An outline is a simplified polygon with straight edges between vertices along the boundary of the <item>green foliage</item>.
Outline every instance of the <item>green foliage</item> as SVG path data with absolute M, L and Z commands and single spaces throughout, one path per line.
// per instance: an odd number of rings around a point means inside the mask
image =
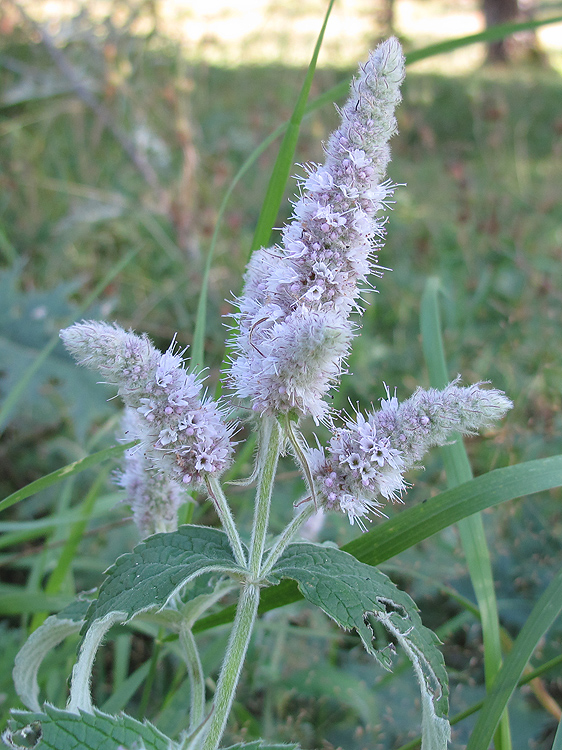
M 157 730 L 153 725 L 147 722 L 140 722 L 127 715 L 111 716 L 96 710 L 93 714 L 81 713 L 80 715 L 60 710 L 50 706 L 44 706 L 44 713 L 14 712 L 11 740 L 14 748 L 27 747 L 36 748 L 40 750 L 118 750 L 121 746 L 130 750 L 169 750 L 174 746 L 170 739 Z M 30 739 L 26 740 L 28 744 L 19 744 L 18 740 L 25 738 L 25 727 L 30 727 L 29 733 L 33 732 L 40 742 L 30 744 Z
M 474 730 L 467 746 L 467 750 L 476 750 L 489 744 L 506 706 L 522 674 L 525 667 L 537 646 L 562 610 L 562 570 L 559 570 L 532 610 L 496 677 L 491 690 L 485 701 Z
M 21 290 L 23 266 L 18 263 L 12 270 L 0 272 L 0 297 L 2 304 L 0 311 L 0 358 L 2 365 L 1 392 L 5 398 L 15 388 L 51 337 L 57 334 L 60 327 L 68 319 L 78 314 L 77 307 L 69 301 L 69 297 L 77 292 L 79 284 L 75 282 L 65 282 L 48 291 Z M 32 422 L 39 425 L 43 425 L 58 421 L 61 403 L 67 404 L 78 437 L 81 442 L 93 423 L 113 413 L 113 408 L 107 401 L 103 390 L 96 387 L 96 377 L 91 373 L 76 367 L 60 343 L 34 377 L 30 384 L 24 404 L 18 413 L 18 420 L 28 425 Z
M 141 612 L 164 607 L 171 597 L 192 579 L 209 572 L 236 574 L 242 572 L 236 563 L 226 534 L 216 529 L 197 526 L 182 526 L 175 532 L 164 534 L 155 534 L 140 544 L 131 552 L 120 557 L 108 571 L 108 577 L 101 586 L 98 599 L 93 602 L 86 616 L 86 627 L 112 613 L 122 613 L 128 619 Z
M 404 509 L 392 519 L 379 524 L 375 528 L 343 546 L 342 550 L 352 555 L 358 560 L 372 566 L 379 565 L 474 513 L 522 496 L 562 486 L 562 455 L 495 470 L 440 494 L 417 505 Z M 297 601 L 302 597 L 293 584 L 287 582 L 281 584 L 274 590 L 264 592 L 260 606 L 262 612 Z M 195 630 L 200 631 L 232 620 L 235 611 L 231 608 L 197 622 Z
M 445 293 L 443 308 L 451 370 L 469 379 L 490 378 L 517 402 L 509 422 L 484 441 L 472 440 L 467 446 L 476 474 L 517 461 L 433 498 L 442 481 L 440 461 L 433 457 L 402 508 L 357 540 L 333 518 L 326 522 L 331 535 L 369 566 L 391 560 L 402 584 L 421 604 L 423 621 L 446 632 L 445 654 L 453 683 L 453 713 L 484 696 L 478 623 L 460 548 L 449 526 L 473 512 L 495 507 L 485 518 L 501 622 L 514 638 L 520 630 L 526 643 L 507 658 L 483 713 L 486 727 L 476 737 L 485 745 L 529 655 L 555 613 L 542 598 L 528 621 L 534 632 L 521 632 L 534 603 L 560 565 L 559 458 L 543 458 L 561 451 L 562 368 L 559 355 L 560 297 L 555 279 L 559 277 L 559 78 L 547 70 L 479 71 L 464 79 L 409 71 L 391 177 L 409 187 L 399 191 L 381 263 L 393 267 L 363 318 L 364 335 L 359 339 L 335 406 L 361 399 L 364 403 L 382 396 L 381 377 L 408 395 L 424 369 L 417 341 L 417 309 L 427 274 L 439 273 Z M 197 322 L 196 359 L 211 364 L 214 379 L 223 353 L 222 299 L 237 288 L 273 159 L 266 149 L 252 150 L 290 114 L 304 71 L 278 67 L 226 69 L 186 62 L 167 41 L 128 35 L 126 24 L 87 37 L 90 54 L 85 56 L 83 37 L 68 37 L 63 50 L 108 106 L 113 124 L 132 138 L 142 124 L 150 135 L 146 158 L 158 175 L 161 189 L 150 187 L 116 139 L 75 96 L 39 43 L 3 37 L 1 170 L 7 187 L 0 205 L 0 247 L 12 269 L 2 273 L 0 344 L 4 393 L 17 382 L 57 328 L 59 318 L 77 313 L 69 298 L 87 294 L 117 259 L 135 248 L 139 255 L 108 291 L 117 319 L 168 343 L 176 330 L 187 344 Z M 54 568 L 52 525 L 65 514 L 34 499 L 14 505 L 42 488 L 64 495 L 60 479 L 121 451 L 114 447 L 20 489 L 39 473 L 74 460 L 74 433 L 82 440 L 111 410 L 94 378 L 64 361 L 59 349 L 42 364 L 10 427 L 9 440 L 0 455 L 12 519 L 36 525 L 5 536 L 0 611 L 11 616 L 63 607 L 83 584 L 82 570 L 98 581 L 102 562 L 131 547 L 131 534 L 120 529 L 101 531 L 98 543 L 82 543 L 57 593 L 44 593 L 45 572 Z M 257 736 L 266 722 L 275 736 L 301 736 L 307 748 L 325 741 L 353 749 L 376 742 L 356 732 L 358 716 L 368 733 L 368 716 L 383 716 L 389 733 L 376 739 L 384 747 L 397 746 L 412 728 L 405 718 L 416 700 L 399 671 L 375 684 L 357 640 L 317 626 L 305 609 L 276 610 L 274 621 L 290 626 L 290 646 L 280 653 L 277 706 L 264 705 L 255 674 L 273 655 L 258 637 L 242 689 L 250 711 L 236 713 L 228 741 Z M 119 696 L 133 714 L 140 704 L 133 683 L 155 666 L 162 675 L 147 706 L 156 723 L 184 709 L 186 688 L 174 647 L 148 652 L 147 641 L 163 637 L 156 627 L 134 623 L 124 634 L 133 645 L 128 686 Z M 314 108 L 348 87 L 347 72 L 319 70 L 311 94 L 322 93 L 304 120 L 295 160 L 321 159 L 319 141 L 330 131 L 332 112 Z M 518 709 L 511 714 L 522 744 L 554 730 L 554 721 L 537 703 L 516 694 Z M 223 632 L 208 628 L 233 618 L 228 599 L 196 627 L 206 671 L 214 675 Z M 284 463 L 273 514 L 280 529 L 303 491 Z M 225 224 L 215 227 L 216 273 L 207 269 L 209 288 L 197 314 L 195 295 L 223 189 L 232 200 L 219 209 Z M 123 607 L 162 606 L 184 573 L 171 580 L 155 547 L 164 593 L 133 590 Z M 305 678 L 290 686 L 285 662 L 318 669 L 316 659 L 326 664 L 325 682 L 306 692 Z M 295 584 L 286 581 L 263 592 L 262 612 L 301 599 Z M 53 653 L 41 686 L 63 685 L 71 664 L 66 650 Z M 3 671 L 8 677 L 17 640 L 24 637 L 25 616 L 21 626 L 13 617 L 1 633 L 6 649 Z M 186 191 L 179 169 L 190 165 L 181 145 L 194 122 L 192 133 L 199 169 Z M 562 632 L 554 623 L 542 648 L 541 661 L 560 653 Z M 99 695 L 115 675 L 100 658 L 93 681 Z M 106 80 L 130 66 L 116 99 L 103 90 Z M 473 727 L 468 719 L 457 725 L 456 744 L 466 744 Z M 196 509 L 195 522 L 216 523 L 209 505 Z M 231 493 L 241 517 L 249 517 L 246 495 Z M 60 616 L 82 619 L 84 604 L 71 604 Z M 366 704 L 353 710 L 353 691 L 363 684 Z M 116 60 L 105 59 L 101 38 L 115 44 Z M 59 732 L 52 717 L 65 715 L 49 709 L 48 732 Z M 232 555 L 218 544 L 218 555 L 232 567 Z M 346 693 L 338 711 L 332 711 L 338 691 Z M 317 734 L 310 729 L 319 715 L 325 720 Z M 25 460 L 37 473 L 16 471 Z M 237 189 L 227 184 L 234 173 L 241 177 Z M 19 256 L 28 256 L 27 266 L 13 265 Z M 473 609 L 460 611 L 463 596 Z M 259 170 L 246 170 L 259 157 Z
M 297 581 L 300 591 L 306 599 L 322 609 L 344 629 L 356 629 L 366 649 L 386 668 L 390 668 L 390 654 L 383 649 L 377 649 L 373 644 L 374 632 L 368 616 L 382 624 L 405 649 L 414 666 L 420 686 L 424 716 L 424 729 L 427 733 L 426 748 L 434 750 L 447 747 L 448 724 L 444 719 L 448 714 L 448 678 L 436 636 L 422 624 L 416 605 L 410 597 L 395 586 L 388 577 L 375 568 L 359 562 L 349 554 L 331 547 L 308 544 L 295 544 L 289 546 L 272 570 L 271 576 L 291 579 Z

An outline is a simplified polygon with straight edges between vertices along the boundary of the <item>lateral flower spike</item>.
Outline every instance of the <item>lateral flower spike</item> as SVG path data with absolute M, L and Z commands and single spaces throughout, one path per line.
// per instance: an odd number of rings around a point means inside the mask
M 139 336 L 117 326 L 95 321 L 84 321 L 61 331 L 61 338 L 78 363 L 100 372 L 106 381 L 115 385 L 127 408 L 123 426 L 127 440 L 138 439 L 141 443 L 127 452 L 124 470 L 119 481 L 129 494 L 136 521 L 142 534 L 174 530 L 176 510 L 183 499 L 181 488 L 203 484 L 210 477 L 218 477 L 230 465 L 232 457 L 232 427 L 226 424 L 219 403 L 203 397 L 200 378 L 183 367 L 183 352 L 177 352 L 174 341 L 164 354 L 154 347 L 146 335 Z
M 369 274 L 382 275 L 376 252 L 382 245 L 385 221 L 379 217 L 395 187 L 384 179 L 390 156 L 388 141 L 396 131 L 395 108 L 401 99 L 400 85 L 404 77 L 404 59 L 399 42 L 392 37 L 375 50 L 352 83 L 350 97 L 341 111 L 341 124 L 327 142 L 325 165 L 307 165 L 300 198 L 295 203 L 292 221 L 283 229 L 283 244 L 254 252 L 247 269 L 243 293 L 237 301 L 235 351 L 230 369 L 229 379 L 238 397 L 250 399 L 254 410 L 263 415 L 277 416 L 287 414 L 298 417 L 310 415 L 317 421 L 324 419 L 329 409 L 324 397 L 331 386 L 338 380 L 353 337 L 353 328 L 348 316 L 353 309 L 360 309 L 358 298 Z
M 336 429 L 326 453 L 322 448 L 310 450 L 308 458 L 320 504 L 327 509 L 340 511 L 347 514 L 352 525 L 356 522 L 364 530 L 370 513 L 383 516 L 381 499 L 398 501 L 408 485 L 404 478 L 404 473 L 415 466 L 431 447 L 444 445 L 452 439 L 453 433 L 472 434 L 482 428 L 489 427 L 512 407 L 512 403 L 500 390 L 483 388 L 481 383 L 460 387 L 458 378 L 441 391 L 434 389 L 424 390 L 420 388 L 407 400 L 400 404 L 387 388 L 386 399 L 381 400 L 381 408 L 365 416 L 359 412 L 346 421 L 344 427 Z

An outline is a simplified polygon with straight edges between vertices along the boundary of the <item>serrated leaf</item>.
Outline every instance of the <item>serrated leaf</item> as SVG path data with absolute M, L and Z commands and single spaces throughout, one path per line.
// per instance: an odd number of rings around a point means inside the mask
M 150 723 L 142 723 L 124 714 L 117 716 L 111 716 L 95 709 L 92 714 L 83 712 L 76 714 L 45 705 L 43 712 L 13 712 L 12 726 L 8 738 L 18 747 L 15 743 L 24 727 L 32 725 L 35 732 L 41 733 L 39 743 L 35 745 L 36 750 L 133 750 L 170 750 L 175 746 L 173 742 Z M 21 747 L 35 747 L 32 745 L 21 745 Z M 40 729 L 36 726 L 37 721 L 40 725 Z
M 388 651 L 378 651 L 373 643 L 373 632 L 368 619 L 371 615 L 386 628 L 405 650 L 413 665 L 422 695 L 424 747 L 430 750 L 446 749 L 449 727 L 446 717 L 448 710 L 448 678 L 436 635 L 422 624 L 416 605 L 406 593 L 401 591 L 379 570 L 363 563 L 342 550 L 308 543 L 300 543 L 289 546 L 272 570 L 272 578 L 289 578 L 296 581 L 301 592 L 306 599 L 319 607 L 346 630 L 355 629 L 360 636 L 366 649 L 385 667 L 389 668 Z
M 88 595 L 84 593 L 80 595 L 77 599 L 56 614 L 55 616 L 60 619 L 70 620 L 76 622 L 82 622 L 85 618 L 88 609 L 92 602 L 92 594 Z
M 235 561 L 227 535 L 218 529 L 186 525 L 173 532 L 151 536 L 128 553 L 120 557 L 108 571 L 108 577 L 101 586 L 99 597 L 91 606 L 86 617 L 86 628 L 95 620 L 102 619 L 111 613 L 122 613 L 125 619 L 130 619 L 136 614 L 153 609 L 161 609 L 178 590 L 195 577 L 208 572 L 239 574 L 245 572 Z

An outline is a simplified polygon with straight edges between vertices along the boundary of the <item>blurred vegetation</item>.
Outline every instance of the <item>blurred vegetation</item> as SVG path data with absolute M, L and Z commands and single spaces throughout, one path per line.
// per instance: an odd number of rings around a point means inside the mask
M 102 317 L 147 333 L 163 348 L 177 331 L 180 344 L 190 344 L 205 258 L 222 196 L 233 176 L 255 147 L 291 113 L 304 71 L 276 66 L 222 68 L 183 58 L 179 47 L 157 33 L 130 35 L 131 17 L 93 19 L 85 11 L 47 40 L 29 20 L 5 21 L 0 46 L 0 300 L 0 390 L 3 398 L 28 364 L 105 275 L 132 249 L 138 254 L 104 291 L 88 317 Z M 408 71 L 390 175 L 399 184 L 380 264 L 390 267 L 363 316 L 363 328 L 334 405 L 375 402 L 384 395 L 383 380 L 404 399 L 418 385 L 427 386 L 419 339 L 418 306 L 427 276 L 439 275 L 445 292 L 445 337 L 452 377 L 461 372 L 465 382 L 489 379 L 511 397 L 516 405 L 500 428 L 468 443 L 475 472 L 562 452 L 562 201 L 562 79 L 546 66 L 480 70 L 464 78 L 415 73 Z M 304 747 L 395 748 L 416 734 L 419 719 L 414 684 L 399 662 L 392 678 L 375 670 L 354 636 L 340 634 L 323 617 L 299 605 L 271 613 L 261 624 L 250 655 L 228 738 L 299 740 Z M 3 615 L 0 692 L 3 710 L 17 704 L 10 681 L 11 664 L 35 611 L 28 601 L 44 588 L 63 599 L 99 583 L 103 569 L 137 540 L 110 482 L 101 491 L 77 556 L 56 589 L 47 585 L 95 475 L 85 473 L 57 490 L 44 492 L 14 507 L 2 517 L 0 609 Z M 110 391 L 73 365 L 59 346 L 33 382 L 6 429 L 0 449 L 1 496 L 112 441 L 117 411 Z M 452 677 L 452 715 L 483 696 L 483 679 L 478 622 L 443 587 L 473 598 L 454 530 L 450 529 L 385 567 L 418 601 L 426 624 L 443 633 L 445 657 Z M 502 624 L 515 635 L 555 566 L 562 561 L 560 495 L 554 493 L 503 506 L 486 516 Z M 98 662 L 95 692 L 101 708 L 115 685 L 132 716 L 144 710 L 167 733 L 184 728 L 186 679 L 172 645 L 158 644 L 152 652 L 150 637 L 132 628 L 118 630 Z M 234 190 L 219 237 L 209 292 L 206 352 L 211 388 L 216 386 L 224 355 L 226 300 L 239 291 L 253 231 L 276 152 L 271 147 Z M 520 693 L 511 713 L 517 747 L 550 748 L 556 720 L 529 691 Z M 297 160 L 322 161 L 321 144 L 338 120 L 334 108 L 327 106 L 305 120 Z M 47 699 L 62 705 L 76 643 L 68 642 L 50 657 L 41 677 Z M 274 521 L 286 521 L 303 488 L 287 461 L 274 508 Z M 438 454 L 433 455 L 405 502 L 416 503 L 444 487 Z M 218 668 L 227 633 L 221 629 L 201 636 L 205 671 Z M 353 71 L 321 69 L 314 80 L 313 96 L 326 90 Z M 330 517 L 320 535 L 344 543 L 356 531 Z M 559 654 L 562 644 L 562 625 L 556 626 L 541 650 L 540 662 Z M 561 668 L 544 676 L 543 690 L 562 699 Z M 251 514 L 245 492 L 231 491 L 238 514 Z M 195 512 L 196 520 L 213 525 L 213 511 L 204 503 Z M 471 719 L 455 728 L 455 744 L 466 742 Z M 238 471 L 249 471 L 251 452 L 247 447 Z M 148 664 L 135 683 L 125 679 Z

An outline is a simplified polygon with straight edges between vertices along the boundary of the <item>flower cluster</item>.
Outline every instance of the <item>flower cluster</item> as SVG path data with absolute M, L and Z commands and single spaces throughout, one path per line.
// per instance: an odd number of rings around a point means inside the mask
M 328 457 L 321 448 L 309 452 L 309 462 L 317 494 L 323 506 L 346 513 L 352 525 L 355 521 L 365 529 L 364 518 L 371 512 L 381 514 L 382 503 L 377 499 L 380 495 L 387 500 L 397 500 L 407 486 L 403 476 L 406 471 L 415 466 L 430 447 L 447 443 L 455 431 L 466 434 L 488 426 L 503 416 L 512 405 L 510 401 L 500 390 L 480 388 L 481 383 L 462 388 L 456 379 L 442 391 L 418 389 L 411 398 L 401 404 L 387 391 L 387 399 L 381 400 L 381 408 L 365 417 L 359 413 L 347 420 L 343 428 L 336 430 L 329 444 Z
M 142 538 L 155 533 L 176 531 L 178 509 L 186 499 L 185 489 L 178 483 L 168 478 L 166 474 L 150 463 L 146 454 L 139 445 L 126 450 L 123 470 L 116 475 L 117 484 L 126 491 L 126 501 L 131 507 L 133 518 Z M 133 409 L 126 406 L 122 423 L 122 427 L 125 440 L 130 440 L 133 435 L 142 434 L 141 416 Z
M 322 419 L 328 409 L 323 397 L 339 375 L 353 335 L 349 313 L 358 306 L 359 286 L 371 271 L 381 274 L 374 251 L 379 247 L 384 233 L 384 222 L 376 217 L 393 191 L 393 186 L 383 180 L 390 155 L 388 141 L 396 129 L 394 111 L 401 97 L 399 88 L 404 76 L 404 59 L 397 39 L 390 39 L 375 50 L 352 85 L 350 97 L 343 109 L 341 125 L 327 143 L 325 164 L 308 167 L 302 193 L 294 208 L 294 220 L 283 230 L 283 245 L 255 252 L 248 267 L 243 294 L 238 301 L 236 351 L 231 366 L 230 377 L 238 396 L 251 399 L 254 410 L 261 414 L 275 415 L 285 413 Z
M 126 406 L 136 411 L 137 419 L 128 421 L 129 439 L 140 439 L 140 448 L 156 471 L 164 471 L 169 478 L 185 486 L 199 484 L 208 476 L 219 476 L 229 465 L 232 453 L 231 430 L 225 423 L 217 403 L 202 397 L 200 380 L 184 368 L 182 353 L 175 352 L 175 341 L 164 354 L 156 349 L 146 336 L 139 336 L 114 325 L 88 320 L 60 332 L 63 342 L 80 364 L 99 371 L 107 381 L 116 385 Z

